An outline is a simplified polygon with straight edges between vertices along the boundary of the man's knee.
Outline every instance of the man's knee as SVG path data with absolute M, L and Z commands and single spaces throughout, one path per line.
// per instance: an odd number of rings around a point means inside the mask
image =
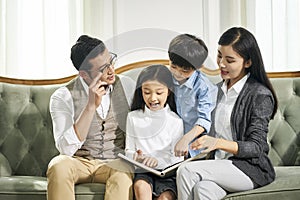
M 132 186 L 133 174 L 129 172 L 125 172 L 116 170 L 115 169 L 113 173 L 112 171 L 111 178 L 111 179 L 118 180 L 118 183 L 122 184 L 123 181 L 123 184 L 128 183 L 126 184 L 131 184 Z
M 68 156 L 64 155 L 60 155 L 55 157 L 54 157 L 50 162 L 48 166 L 47 173 L 47 177 L 63 178 L 63 176 L 68 175 L 72 168 L 71 165 L 71 160 L 72 158 Z

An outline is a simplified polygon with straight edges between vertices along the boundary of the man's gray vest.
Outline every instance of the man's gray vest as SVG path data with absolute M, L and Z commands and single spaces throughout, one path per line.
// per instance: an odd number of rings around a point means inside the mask
M 110 105 L 108 113 L 105 119 L 101 119 L 97 112 L 95 112 L 95 115 L 91 123 L 87 137 L 84 143 L 81 148 L 75 154 L 75 156 L 80 156 L 85 157 L 91 159 L 111 159 L 116 158 L 118 153 L 124 152 L 125 144 L 125 131 L 126 121 L 127 115 L 129 111 L 129 107 L 122 84 L 118 76 L 116 76 L 116 80 L 113 86 L 113 90 L 110 95 Z M 79 77 L 77 77 L 66 86 L 69 90 L 72 96 L 74 105 L 74 120 L 75 122 L 87 104 L 88 100 L 88 97 L 83 87 Z

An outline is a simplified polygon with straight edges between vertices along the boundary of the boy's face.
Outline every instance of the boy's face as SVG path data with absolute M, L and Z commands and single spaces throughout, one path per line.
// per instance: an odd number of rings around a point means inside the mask
M 170 70 L 173 76 L 179 83 L 183 83 L 192 75 L 195 70 L 196 69 L 185 69 L 173 64 L 172 64 L 171 60 L 169 63 L 170 67 Z

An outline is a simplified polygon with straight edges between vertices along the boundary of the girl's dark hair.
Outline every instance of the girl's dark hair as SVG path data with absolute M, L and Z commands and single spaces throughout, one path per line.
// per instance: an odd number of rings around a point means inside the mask
M 136 87 L 134 94 L 133 101 L 131 107 L 131 111 L 137 110 L 140 109 L 144 110 L 145 104 L 142 93 L 142 84 L 147 81 L 157 81 L 164 85 L 168 87 L 169 91 L 169 94 L 167 98 L 167 103 L 172 111 L 176 113 L 177 113 L 176 108 L 175 100 L 173 90 L 174 92 L 174 88 L 173 81 L 171 73 L 167 67 L 163 65 L 151 65 L 142 70 L 139 75 L 137 80 Z
M 74 66 L 77 70 L 88 70 L 92 67 L 91 66 L 89 62 L 90 59 L 94 58 L 105 51 L 106 48 L 104 43 L 100 40 L 96 38 L 92 38 L 92 37 L 85 35 L 83 35 L 78 38 L 77 43 L 72 46 L 71 51 L 71 60 Z
M 267 76 L 259 46 L 253 34 L 252 34 L 247 30 L 241 27 L 234 27 L 229 29 L 225 32 L 223 34 L 220 38 L 218 44 L 224 46 L 231 45 L 234 51 L 236 51 L 244 60 L 244 62 L 251 60 L 252 64 L 249 68 L 246 68 L 246 73 L 250 72 L 250 76 L 268 88 L 272 93 L 275 103 L 273 112 L 271 118 L 273 118 L 276 113 L 278 106 L 278 102 L 275 91 L 270 81 Z
M 172 40 L 169 45 L 168 52 L 170 60 L 173 64 L 184 69 L 198 69 L 202 66 L 208 55 L 208 49 L 203 40 L 193 35 L 187 34 L 181 34 L 172 39 Z

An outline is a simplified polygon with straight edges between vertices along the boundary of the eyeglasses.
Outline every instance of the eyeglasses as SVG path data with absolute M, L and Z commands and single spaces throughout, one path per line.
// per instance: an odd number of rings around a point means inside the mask
M 96 71 L 100 73 L 101 73 L 105 72 L 103 71 L 109 68 L 110 66 L 114 66 L 114 65 L 116 62 L 117 58 L 117 54 L 110 52 L 109 53 L 111 57 L 111 61 L 110 59 L 109 63 L 103 65 L 96 70 L 88 70 L 91 71 Z

